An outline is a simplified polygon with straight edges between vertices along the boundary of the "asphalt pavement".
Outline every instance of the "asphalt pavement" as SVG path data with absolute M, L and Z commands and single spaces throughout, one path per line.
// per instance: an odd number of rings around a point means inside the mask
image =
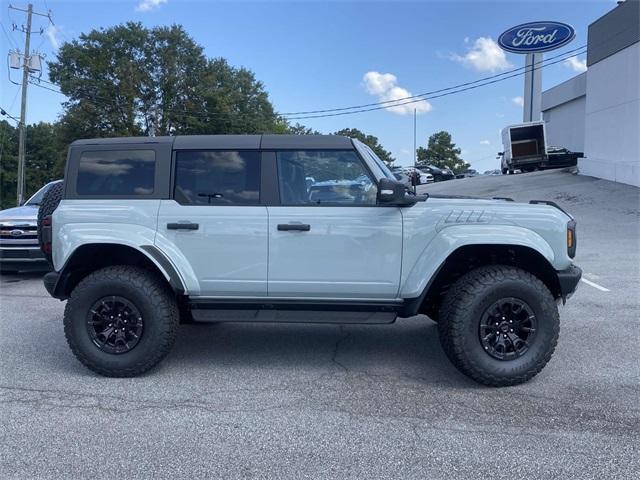
M 64 304 L 47 296 L 38 275 L 27 274 L 0 277 L 0 477 L 8 479 L 43 478 L 476 478 L 640 478 L 640 189 L 559 171 L 507 176 L 492 176 L 449 181 L 420 188 L 429 192 L 553 200 L 576 216 L 578 224 L 578 253 L 575 261 L 585 271 L 585 281 L 561 311 L 561 336 L 555 356 L 541 374 L 522 386 L 498 389 L 479 386 L 454 370 L 439 346 L 435 323 L 423 316 L 398 320 L 395 324 L 379 326 L 245 324 L 183 325 L 172 353 L 154 371 L 135 379 L 108 379 L 93 374 L 75 360 L 65 342 L 61 320 Z

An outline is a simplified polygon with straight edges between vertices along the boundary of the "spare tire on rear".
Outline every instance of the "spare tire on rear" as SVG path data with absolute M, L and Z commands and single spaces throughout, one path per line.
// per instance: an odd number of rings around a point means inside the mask
M 38 211 L 37 222 L 37 227 L 38 241 L 40 248 L 49 264 L 52 265 L 52 256 L 51 251 L 45 249 L 42 232 L 44 218 L 51 215 L 57 208 L 62 198 L 64 189 L 64 182 L 59 182 L 53 184 L 44 195 Z

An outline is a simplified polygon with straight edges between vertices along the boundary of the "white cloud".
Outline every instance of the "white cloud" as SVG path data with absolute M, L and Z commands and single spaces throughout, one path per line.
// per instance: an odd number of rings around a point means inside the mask
M 522 107 L 524 106 L 524 98 L 521 96 L 517 96 L 512 98 L 512 102 L 516 105 Z
M 169 0 L 140 0 L 135 10 L 139 12 L 147 12 L 159 8 L 162 4 L 166 4 Z
M 567 59 L 562 63 L 566 66 L 579 73 L 585 72 L 587 70 L 586 59 L 581 60 L 576 57 L 578 56 L 573 56 Z
M 59 28 L 52 24 L 50 24 L 45 30 L 45 34 L 54 50 L 58 50 L 60 45 L 59 35 Z
M 488 140 L 481 140 L 479 143 L 482 145 L 490 145 L 490 141 Z
M 474 69 L 480 72 L 492 72 L 509 69 L 512 65 L 507 60 L 505 53 L 493 39 L 489 37 L 479 37 L 473 42 L 473 46 L 469 48 L 468 52 L 464 55 L 452 54 L 449 58 L 466 66 Z M 468 43 L 468 39 L 465 38 L 465 43 Z
M 381 73 L 374 71 L 369 71 L 363 77 L 364 85 L 368 93 L 377 97 L 380 102 L 384 102 L 397 100 L 412 96 L 411 92 L 397 85 L 397 77 L 389 73 Z M 424 113 L 432 110 L 432 105 L 426 100 L 411 102 L 413 103 L 399 102 L 404 104 L 386 107 L 387 110 L 400 115 L 412 114 L 415 108 L 417 113 Z

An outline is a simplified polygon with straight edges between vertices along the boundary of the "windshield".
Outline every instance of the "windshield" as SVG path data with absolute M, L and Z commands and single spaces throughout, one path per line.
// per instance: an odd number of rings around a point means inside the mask
M 43 199 L 44 195 L 47 191 L 55 182 L 50 182 L 44 186 L 39 190 L 30 198 L 25 202 L 25 205 L 35 206 L 39 206 Z
M 370 147 L 356 139 L 353 139 L 354 144 L 361 154 L 367 156 L 374 161 L 374 162 L 381 170 L 385 177 L 396 181 L 396 178 L 387 165 L 372 151 Z

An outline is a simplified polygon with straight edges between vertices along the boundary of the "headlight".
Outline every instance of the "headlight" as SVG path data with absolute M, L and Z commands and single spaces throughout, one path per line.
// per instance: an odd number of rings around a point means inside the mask
M 576 235 L 576 220 L 570 220 L 567 225 L 567 250 L 569 258 L 574 258 L 576 253 L 577 240 Z

